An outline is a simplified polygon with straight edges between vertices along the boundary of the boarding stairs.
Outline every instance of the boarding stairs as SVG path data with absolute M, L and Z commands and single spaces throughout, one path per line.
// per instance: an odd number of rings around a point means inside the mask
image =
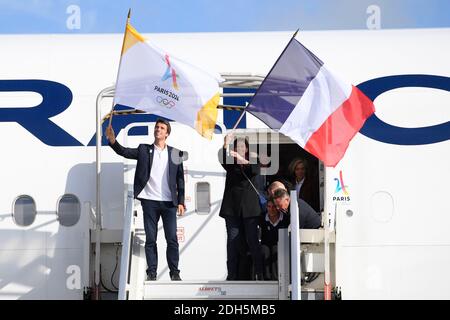
M 252 299 L 277 300 L 304 299 L 308 300 L 323 299 L 324 245 L 325 229 L 311 230 L 302 228 L 298 234 L 303 243 L 298 242 L 297 250 L 301 255 L 301 263 L 292 264 L 293 260 L 300 261 L 289 252 L 293 246 L 291 242 L 292 232 L 286 229 L 280 231 L 278 249 L 278 281 L 166 281 L 162 280 L 152 281 L 145 281 L 146 273 L 146 263 L 144 246 L 145 242 L 145 231 L 139 227 L 142 215 L 140 207 L 135 206 L 132 192 L 128 192 L 127 197 L 123 235 L 123 242 L 120 268 L 119 291 L 119 300 L 173 299 L 202 300 L 212 299 L 219 300 L 227 300 Z M 316 273 L 320 275 L 313 284 L 301 284 L 300 277 L 296 277 L 292 269 L 296 269 L 297 274 L 307 273 Z M 334 232 L 330 232 L 329 243 L 334 245 L 335 239 Z

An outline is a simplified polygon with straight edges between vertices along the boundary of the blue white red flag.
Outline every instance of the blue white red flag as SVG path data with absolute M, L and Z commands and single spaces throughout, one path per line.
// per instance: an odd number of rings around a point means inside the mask
M 365 120 L 375 112 L 373 102 L 357 88 L 341 80 L 326 67 L 323 62 L 293 37 L 259 88 L 246 110 L 261 120 L 271 128 L 276 129 L 293 140 L 303 148 L 323 161 L 326 166 L 336 166 L 343 156 L 351 140 L 364 124 Z

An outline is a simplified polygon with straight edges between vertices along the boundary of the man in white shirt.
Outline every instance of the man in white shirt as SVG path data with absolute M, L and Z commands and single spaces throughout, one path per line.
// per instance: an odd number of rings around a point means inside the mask
M 167 246 L 166 256 L 171 280 L 181 280 L 178 267 L 179 257 L 179 249 L 176 231 L 177 227 L 177 215 L 183 215 L 185 210 L 184 200 L 185 196 L 185 189 L 183 165 L 183 153 L 179 150 L 167 145 L 166 140 L 171 130 L 170 124 L 167 120 L 158 119 L 155 124 L 154 133 L 155 142 L 151 145 L 141 144 L 136 148 L 127 148 L 122 146 L 116 141 L 114 131 L 110 125 L 106 130 L 106 136 L 112 149 L 118 154 L 130 159 L 136 159 L 137 163 L 134 180 L 134 196 L 141 201 L 144 215 L 144 225 L 146 236 L 145 250 L 147 263 L 147 280 L 156 280 L 158 259 L 157 248 L 157 227 L 160 216 L 162 218 Z

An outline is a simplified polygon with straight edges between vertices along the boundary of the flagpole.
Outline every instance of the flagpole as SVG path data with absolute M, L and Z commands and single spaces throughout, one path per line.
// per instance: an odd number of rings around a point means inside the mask
M 120 72 L 122 59 L 123 49 L 124 51 L 125 42 L 127 31 L 127 27 L 129 23 L 131 14 L 131 7 L 128 12 L 125 28 L 124 33 L 123 41 L 122 46 L 121 53 L 118 70 L 116 78 L 115 86 L 115 90 L 116 88 L 118 79 Z M 112 107 L 111 111 L 110 112 L 109 126 L 111 126 L 113 115 L 115 104 L 115 91 L 114 93 Z
M 234 133 L 235 130 L 242 119 L 245 113 L 245 108 L 243 108 L 240 116 L 236 122 L 232 129 L 232 133 Z
M 258 93 L 259 89 L 260 88 L 261 88 L 265 81 L 272 71 L 275 66 L 278 62 L 292 41 L 296 36 L 299 30 L 298 28 L 292 36 L 290 40 L 283 50 L 279 57 L 278 57 L 276 61 L 269 72 L 262 82 L 253 96 L 251 101 L 243 108 L 242 113 L 234 125 L 231 133 L 233 134 L 238 125 L 242 119 L 245 113 L 246 108 L 250 105 L 254 97 Z

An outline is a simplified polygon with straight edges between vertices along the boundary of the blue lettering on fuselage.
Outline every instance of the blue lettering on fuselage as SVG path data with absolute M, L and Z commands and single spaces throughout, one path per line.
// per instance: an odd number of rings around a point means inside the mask
M 363 127 L 361 128 L 360 133 L 375 140 L 391 144 L 404 145 L 419 145 L 435 143 L 448 140 L 450 139 L 450 121 L 445 122 L 440 124 L 426 127 L 412 128 L 407 128 L 391 125 L 383 121 L 374 114 L 367 119 Z M 415 75 L 398 75 L 378 78 L 367 81 L 358 85 L 358 88 L 362 91 L 373 101 L 380 95 L 394 89 L 409 87 L 418 87 L 440 89 L 450 92 L 450 78 L 441 76 L 419 74 Z
M 41 104 L 30 108 L 0 108 L 0 122 L 15 122 L 19 124 L 44 143 L 50 146 L 83 146 L 80 142 L 63 129 L 50 120 L 50 118 L 63 112 L 70 106 L 73 96 L 71 90 L 66 86 L 60 83 L 46 80 L 0 80 L 0 92 L 20 92 L 29 91 L 41 94 L 43 99 Z M 410 128 L 399 127 L 385 123 L 374 114 L 365 123 L 360 133 L 372 139 L 391 144 L 406 145 L 418 145 L 435 143 L 450 140 L 450 121 L 428 127 Z M 427 75 L 397 75 L 373 79 L 362 83 L 357 86 L 373 101 L 381 94 L 395 89 L 407 87 L 419 87 L 432 88 L 450 91 L 450 77 Z M 154 122 L 159 116 L 147 114 L 134 114 L 123 116 L 114 116 L 113 129 L 117 134 L 129 124 L 143 122 L 143 123 Z M 224 123 L 227 128 L 231 128 L 239 115 L 239 111 L 224 110 Z M 224 98 L 224 104 L 244 105 L 250 98 Z M 149 131 L 142 127 L 130 129 L 129 135 L 146 135 Z M 250 89 L 233 89 L 229 88 L 225 91 L 237 93 L 255 91 Z M 87 145 L 95 146 L 95 132 Z M 238 127 L 246 128 L 245 116 Z M 131 109 L 123 106 L 116 106 L 116 110 Z M 102 130 L 105 130 L 108 121 L 104 121 Z M 103 136 L 102 145 L 108 144 Z
M 61 113 L 69 107 L 73 98 L 71 90 L 66 86 L 60 83 L 46 80 L 0 80 L 0 92 L 34 92 L 39 93 L 42 97 L 42 103 L 34 107 L 16 108 L 0 108 L 0 122 L 16 122 L 22 126 L 45 144 L 52 146 L 83 146 L 80 142 L 49 119 L 52 117 Z

